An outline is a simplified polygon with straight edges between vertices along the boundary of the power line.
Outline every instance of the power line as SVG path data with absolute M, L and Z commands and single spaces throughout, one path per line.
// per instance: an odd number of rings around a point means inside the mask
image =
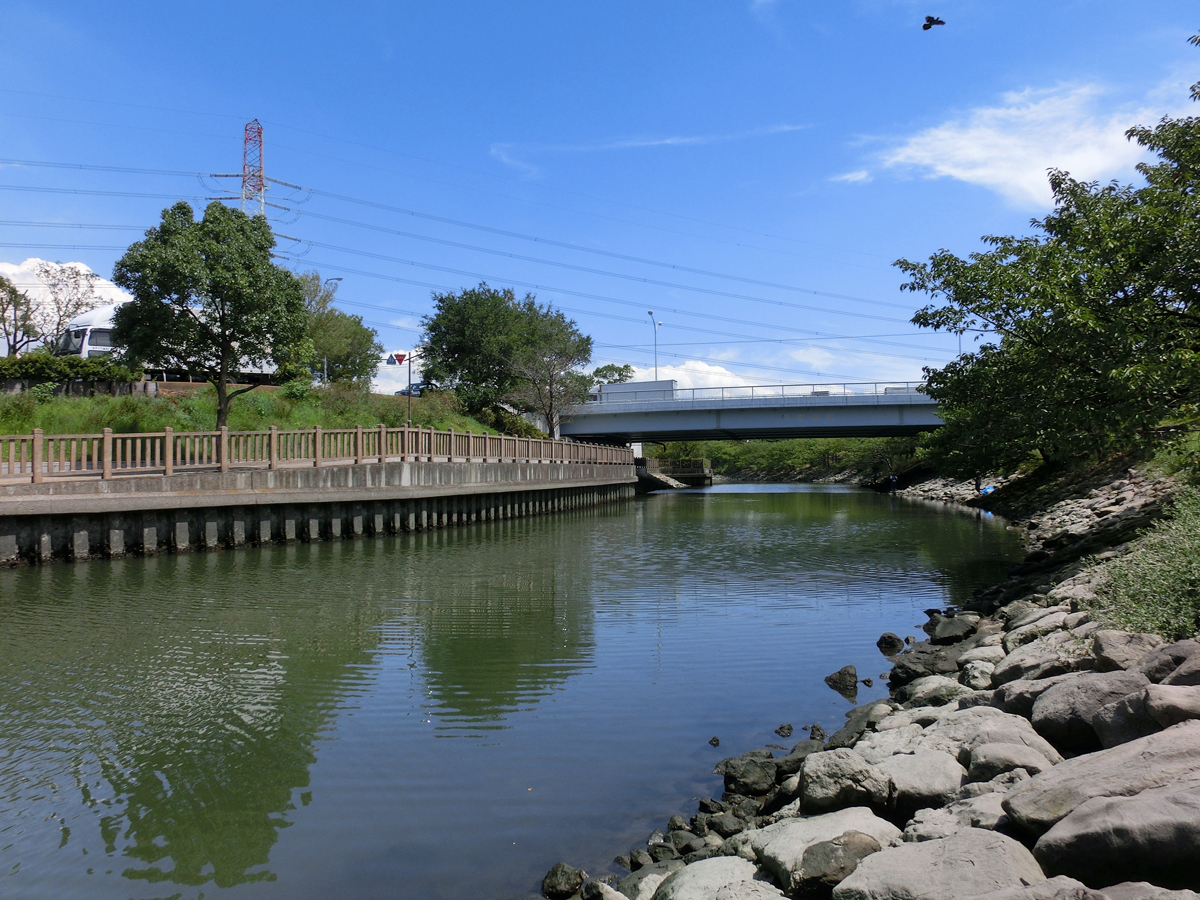
M 633 276 L 614 275 L 624 279 L 656 286 L 687 290 L 710 295 L 828 314 L 903 324 L 906 320 L 861 313 L 817 307 L 738 294 L 710 289 L 681 285 Z M 293 238 L 283 235 L 276 236 L 314 247 L 449 273 L 525 286 L 530 284 L 505 278 L 405 259 L 388 255 L 342 247 L 326 243 Z M 545 287 L 544 289 L 567 293 L 561 289 Z M 586 272 L 591 270 L 581 267 L 569 266 Z M 523 257 L 512 255 L 519 260 Z

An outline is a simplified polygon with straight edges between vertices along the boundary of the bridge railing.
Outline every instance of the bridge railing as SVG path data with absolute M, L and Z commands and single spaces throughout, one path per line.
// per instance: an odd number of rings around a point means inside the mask
M 875 397 L 881 400 L 890 396 L 905 395 L 917 398 L 926 397 L 917 390 L 925 383 L 919 382 L 871 382 L 824 384 L 789 384 L 661 389 L 601 392 L 597 399 L 583 405 L 583 410 L 592 411 L 617 403 L 725 402 L 768 401 L 784 400 L 802 402 L 830 402 Z
M 27 435 L 0 436 L 0 479 L 41 482 L 49 478 L 73 478 L 160 475 L 209 470 L 228 471 L 232 468 L 276 468 L 338 464 L 374 464 L 398 461 L 572 463 L 634 465 L 631 449 L 591 443 L 436 430 L 418 427 L 389 428 L 381 425 L 348 429 L 311 429 L 232 432 L 225 428 L 209 432 L 175 432 L 171 427 L 155 433 L 116 434 L 109 428 L 98 434 L 45 435 L 40 428 Z

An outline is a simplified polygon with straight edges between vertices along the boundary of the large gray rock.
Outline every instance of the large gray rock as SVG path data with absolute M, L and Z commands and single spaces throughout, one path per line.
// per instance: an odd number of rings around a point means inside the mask
M 1110 671 L 1131 669 L 1150 652 L 1164 645 L 1165 641 L 1158 634 L 1142 633 L 1133 633 L 1117 630 L 1101 629 L 1093 632 L 1093 655 L 1097 658 L 1096 670 L 1101 671 Z
M 1147 882 L 1124 882 L 1120 884 L 1108 886 L 1102 889 L 1102 897 L 1106 900 L 1200 900 L 1200 894 L 1189 890 L 1174 891 L 1164 888 L 1158 887 Z
M 1056 631 L 1016 649 L 998 664 L 993 674 L 993 685 L 998 686 L 1021 678 L 1037 679 L 1089 668 L 1094 664 L 1089 641 L 1067 631 Z
M 1003 711 L 1028 718 L 1032 715 L 1032 706 L 1041 695 L 1055 685 L 1073 677 L 1076 673 L 1068 673 L 1039 679 L 1020 679 L 1006 683 L 997 688 L 993 696 L 992 704 Z
M 990 688 L 992 681 L 992 675 L 995 669 L 995 663 L 981 660 L 974 660 L 969 662 L 960 669 L 959 680 L 961 684 L 972 690 L 984 690 Z
M 960 614 L 952 617 L 944 617 L 937 622 L 930 637 L 933 644 L 942 645 L 959 643 L 974 633 L 980 616 L 969 614 Z
M 721 887 L 712 900 L 782 900 L 786 896 L 774 886 L 764 882 L 752 881 L 754 882 L 740 882 Z
M 1146 691 L 1132 693 L 1102 707 L 1093 718 L 1092 724 L 1102 747 L 1109 748 L 1143 737 L 1161 730 L 1162 726 L 1152 718 L 1146 708 Z
M 1144 690 L 1144 706 L 1149 717 L 1165 728 L 1187 720 L 1200 719 L 1200 686 L 1188 686 L 1161 684 L 1151 684 Z
M 892 791 L 891 781 L 887 774 L 867 762 L 853 750 L 846 747 L 808 755 L 802 764 L 800 771 L 801 806 L 808 812 L 815 813 L 827 812 L 852 806 L 870 806 L 881 808 L 888 806 Z
M 1200 653 L 1200 642 L 1193 640 L 1184 640 L 1160 647 L 1139 660 L 1135 668 L 1155 683 L 1159 683 L 1181 665 L 1185 660 Z
M 1162 684 L 1170 685 L 1191 686 L 1200 685 L 1200 653 L 1186 659 L 1170 674 L 1162 680 Z
M 849 831 L 867 834 L 884 847 L 896 845 L 902 840 L 900 830 L 864 807 L 853 807 L 828 814 L 790 819 L 748 833 L 749 846 L 765 869 L 772 874 L 786 891 L 790 891 L 804 879 L 803 860 L 805 852 L 813 845 L 832 840 Z
M 1003 639 L 1003 648 L 1010 653 L 1020 647 L 1064 627 L 1070 609 L 1061 609 L 1043 616 L 1036 621 L 1016 628 L 1008 632 Z
M 1082 804 L 1095 797 L 1121 797 L 1160 787 L 1200 782 L 1200 721 L 1190 721 L 1121 745 L 1061 762 L 1013 790 L 1004 800 L 1004 808 L 1012 821 L 1028 833 L 1040 836 Z
M 653 896 L 654 900 L 711 900 L 718 891 L 725 887 L 754 880 L 758 870 L 752 862 L 736 857 L 721 856 L 698 861 L 686 866 L 667 877 L 659 886 Z
M 749 796 L 761 796 L 771 790 L 776 781 L 776 765 L 773 759 L 743 755 L 722 760 L 714 769 L 714 774 L 723 775 L 726 791 Z
M 1031 720 L 1036 730 L 1057 747 L 1078 753 L 1099 749 L 1101 744 L 1092 724 L 1093 718 L 1102 707 L 1127 695 L 1142 690 L 1150 683 L 1142 673 L 1118 670 L 1102 673 L 1082 673 L 1055 685 L 1040 695 L 1033 705 Z
M 1021 887 L 1042 882 L 1045 877 L 1031 854 L 1019 843 L 998 833 L 977 829 L 967 829 L 947 838 L 916 843 L 909 843 L 868 856 L 832 893 L 835 900 L 963 900 L 1007 888 Z
M 856 831 L 849 831 L 831 840 L 812 845 L 806 849 L 801 864 L 801 877 L 797 889 L 798 894 L 809 893 L 821 888 L 829 890 L 850 875 L 864 858 L 882 849 L 880 843 L 869 835 Z
M 1132 796 L 1095 797 L 1081 804 L 1059 821 L 1036 842 L 1034 855 L 1047 873 L 1073 876 L 1096 886 L 1125 881 L 1151 880 L 1162 887 L 1200 889 L 1200 784 L 1199 780 L 1190 787 L 1171 786 L 1147 790 Z
M 893 786 L 892 807 L 898 815 L 908 818 L 919 809 L 943 806 L 956 797 L 966 777 L 966 771 L 952 755 L 941 751 L 919 751 L 915 753 L 892 756 L 879 763 L 878 768 L 890 776 Z
M 806 740 L 800 742 L 792 748 L 790 752 L 785 756 L 774 760 L 776 775 L 776 780 L 782 780 L 798 772 L 803 761 L 809 754 L 821 751 L 824 747 L 823 742 L 815 740 Z
M 614 888 L 602 882 L 596 881 L 588 881 L 581 890 L 579 895 L 582 900 L 626 900 L 625 896 Z
M 854 749 L 867 763 L 876 764 L 898 753 L 907 752 L 913 743 L 921 734 L 923 729 L 920 724 L 913 723 L 902 727 L 867 733 L 855 744 Z
M 543 896 L 552 900 L 564 900 L 577 892 L 587 877 L 585 873 L 564 862 L 559 862 L 550 869 L 544 877 L 541 886 Z
M 1027 719 L 1006 713 L 993 707 L 973 707 L 968 709 L 951 712 L 926 728 L 913 745 L 914 749 L 943 751 L 955 756 L 961 765 L 969 769 L 973 748 L 990 743 L 1008 743 L 1021 744 L 1035 749 L 1054 764 L 1063 759 L 1057 750 L 1036 732 Z
M 672 873 L 684 867 L 682 860 L 671 860 L 644 866 L 619 881 L 616 886 L 617 890 L 632 900 L 651 900 L 660 884 Z
M 988 662 L 995 664 L 1004 659 L 1007 653 L 1002 646 L 996 644 L 976 647 L 962 653 L 958 658 L 958 664 L 960 668 L 971 662 Z
M 905 826 L 902 839 L 907 842 L 917 842 L 944 838 L 969 828 L 995 830 L 1008 819 L 1002 808 L 1003 793 L 994 792 L 956 801 L 948 806 L 940 809 L 920 809 Z
M 930 675 L 915 680 L 901 688 L 898 695 L 901 699 L 914 706 L 940 706 L 948 704 L 973 691 L 974 689 L 959 683 L 956 679 L 942 675 Z
M 1030 775 L 1035 775 L 1050 768 L 1052 763 L 1038 751 L 1024 744 L 1002 743 L 990 743 L 977 746 L 972 750 L 968 778 L 969 782 L 987 782 L 999 775 L 1018 769 L 1025 769 Z
M 1004 889 L 999 891 L 983 895 L 971 900 L 1111 900 L 1108 895 L 1091 890 L 1078 880 L 1062 876 L 1056 876 L 1044 882 L 1026 887 Z

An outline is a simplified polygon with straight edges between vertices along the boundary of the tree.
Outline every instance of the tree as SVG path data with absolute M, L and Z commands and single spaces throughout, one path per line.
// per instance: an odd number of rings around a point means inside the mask
M 95 291 L 96 275 L 78 264 L 42 262 L 35 267 L 35 274 L 45 287 L 47 296 L 32 308 L 32 319 L 41 338 L 48 343 L 65 331 L 70 321 L 77 316 L 99 305 L 101 301 Z
M 559 435 L 559 426 L 580 404 L 586 401 L 593 383 L 591 377 L 579 371 L 591 359 L 592 339 L 579 333 L 573 320 L 568 320 L 562 312 L 536 305 L 526 310 L 524 345 L 515 354 L 511 368 L 518 380 L 506 397 L 520 410 L 539 414 L 545 419 L 547 432 L 556 439 Z
M 163 212 L 160 225 L 147 231 L 144 239 L 132 245 L 115 266 L 114 281 L 132 294 L 134 299 L 116 311 L 113 340 L 131 361 L 164 368 L 182 369 L 215 385 L 218 400 L 217 427 L 226 425 L 231 400 L 255 386 L 230 391 L 229 385 L 238 377 L 270 366 L 285 370 L 307 363 L 312 351 L 307 337 L 303 285 L 295 275 L 271 262 L 271 251 L 275 243 L 268 222 L 262 216 L 251 217 L 213 201 L 200 221 L 195 220 L 191 206 L 181 201 Z
M 1200 118 L 1164 119 L 1155 127 L 1130 129 L 1128 136 L 1157 154 L 1158 160 L 1138 166 L 1147 183 L 1141 187 L 1081 182 L 1058 170 L 1049 175 L 1055 202 L 1053 213 L 1033 223 L 1033 237 L 985 237 L 992 249 L 962 259 L 942 249 L 926 263 L 896 262 L 911 280 L 903 287 L 946 300 L 945 306 L 928 305 L 914 316 L 914 324 L 961 334 L 974 329 L 992 336 L 986 344 L 940 369 L 927 369 L 927 392 L 940 402 L 945 426 L 927 440 L 924 453 L 946 469 L 962 476 L 989 469 L 1011 470 L 1035 452 L 1053 463 L 1084 451 L 1099 453 L 1149 439 L 1164 419 L 1194 416 L 1200 395 Z M 1192 89 L 1193 99 L 1200 99 L 1199 84 Z
M 0 337 L 4 340 L 7 357 L 16 357 L 26 347 L 36 342 L 40 336 L 33 317 L 33 304 L 27 293 L 19 291 L 9 279 L 0 274 Z
M 523 324 L 528 321 L 530 308 L 537 306 L 531 294 L 519 302 L 511 289 L 497 290 L 482 282 L 478 287 L 465 289 L 457 293 L 432 294 L 436 310 L 433 315 L 423 317 L 422 371 L 425 381 L 443 388 L 452 389 L 469 413 L 487 409 L 500 402 L 516 387 L 518 376 L 513 367 L 513 361 L 524 343 Z
M 596 385 L 616 384 L 628 382 L 634 377 L 634 368 L 628 364 L 618 366 L 614 364 L 606 364 L 595 369 L 591 376 L 592 383 Z
M 366 388 L 375 374 L 384 348 L 378 341 L 376 331 L 364 325 L 360 316 L 347 314 L 332 307 L 338 284 L 323 282 L 316 270 L 298 276 L 302 283 L 308 320 L 307 332 L 313 348 L 312 363 L 323 379 L 330 382 L 355 383 Z

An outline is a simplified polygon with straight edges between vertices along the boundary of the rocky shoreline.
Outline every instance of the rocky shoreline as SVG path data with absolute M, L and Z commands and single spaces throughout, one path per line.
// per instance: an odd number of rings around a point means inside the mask
M 927 611 L 926 640 L 884 634 L 878 646 L 891 661 L 891 697 L 850 709 L 843 727 L 827 736 L 818 724 L 790 750 L 765 747 L 725 759 L 714 770 L 725 780 L 722 798 L 703 800 L 690 820 L 675 816 L 619 862 L 629 875 L 594 879 L 562 862 L 546 873 L 542 894 L 555 900 L 765 900 L 786 897 L 827 897 L 849 900 L 1200 900 L 1200 664 L 1200 642 L 1102 628 L 1089 611 L 1098 570 L 1091 562 L 1122 554 L 1128 541 L 1158 516 L 1174 485 L 1132 470 L 1017 520 L 1031 551 L 1006 582 L 981 589 L 963 608 Z M 974 484 L 928 483 L 905 492 L 929 500 L 956 502 L 975 496 Z M 844 669 L 825 680 L 836 690 L 855 687 L 856 674 Z

